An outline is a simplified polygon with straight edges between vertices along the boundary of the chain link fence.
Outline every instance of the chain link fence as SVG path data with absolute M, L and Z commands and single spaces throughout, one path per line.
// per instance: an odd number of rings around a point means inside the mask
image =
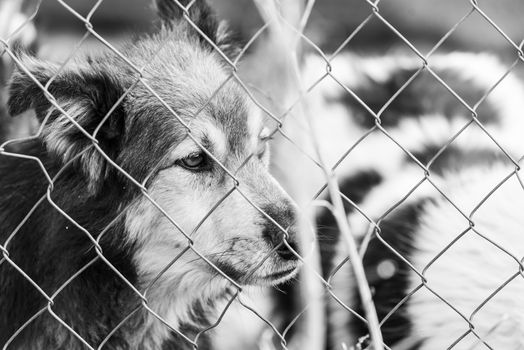
M 524 268 L 518 240 L 518 213 L 522 183 L 519 171 L 522 158 L 520 89 L 524 90 L 517 76 L 523 59 L 522 42 L 513 40 L 477 1 L 463 1 L 463 16 L 434 44 L 422 50 L 382 13 L 383 2 L 362 0 L 368 14 L 336 48 L 327 53 L 307 35 L 309 17 L 319 2 L 254 2 L 264 22 L 234 55 L 212 40 L 193 18 L 200 1 L 168 2 L 180 10 L 181 20 L 208 45 L 228 72 L 199 105 L 197 115 L 233 85 L 244 92 L 260 112 L 269 131 L 261 140 L 272 145 L 271 167 L 275 176 L 298 205 L 297 222 L 283 224 L 268 208 L 258 205 L 239 175 L 257 153 L 253 152 L 233 169 L 196 136 L 195 128 L 151 81 L 151 66 L 167 43 L 159 40 L 147 59 L 137 62 L 99 32 L 91 19 L 108 0 L 98 0 L 85 15 L 63 0 L 56 3 L 84 25 L 86 30 L 51 76 L 42 81 L 21 57 L 20 48 L 30 46 L 35 32 L 33 20 L 38 17 L 41 3 L 9 0 L 0 5 L 1 83 L 3 105 L 7 104 L 7 81 L 14 67 L 41 91 L 52 108 L 37 125 L 31 117 L 17 123 L 7 118 L 7 109 L 0 109 L 3 126 L 0 159 L 13 168 L 6 181 L 14 181 L 14 177 L 37 176 L 45 180 L 45 190 L 35 202 L 11 208 L 2 200 L 2 210 L 20 219 L 14 228 L 2 227 L 0 247 L 1 291 L 12 289 L 8 275 L 24 281 L 13 306 L 0 299 L 3 320 L 13 320 L 10 333 L 0 335 L 4 349 L 61 347 L 84 349 L 162 348 L 361 349 L 481 349 L 523 349 L 520 282 Z M 186 230 L 157 199 L 149 186 L 158 168 L 137 179 L 112 157 L 98 139 L 101 128 L 138 89 L 152 97 L 155 107 L 169 112 L 192 141 L 217 164 L 232 186 L 209 204 L 205 214 L 197 207 L 186 216 L 199 215 L 196 225 Z M 129 268 L 109 257 L 104 245 L 129 213 L 140 213 L 134 206 L 119 207 L 117 215 L 91 233 L 82 223 L 103 214 L 93 209 L 91 217 L 78 219 L 64 209 L 54 195 L 69 174 L 69 167 L 87 154 L 95 154 L 139 193 L 139 197 L 154 209 L 156 218 L 168 221 L 179 245 L 166 262 L 146 255 L 143 264 L 162 264 L 146 285 L 131 282 Z M 253 292 L 203 251 L 194 238 L 233 196 L 279 228 L 283 240 L 244 275 L 251 276 L 279 249 L 288 249 L 302 262 L 299 276 L 275 289 Z M 52 84 L 72 66 L 86 41 L 95 41 L 125 65 L 133 83 L 117 97 L 97 126 L 82 126 L 70 105 L 52 93 Z M 90 254 L 74 274 L 59 277 L 60 283 L 44 288 L 37 282 L 53 275 L 57 271 L 42 269 L 45 276 L 33 276 L 24 269 L 27 264 L 44 264 L 50 259 L 23 261 L 29 226 L 40 222 L 34 218 L 44 208 L 65 217 L 66 227 L 88 240 Z M 134 302 L 105 335 L 90 334 L 56 310 L 73 300 L 59 300 L 62 293 L 88 274 L 96 272 L 97 265 L 106 267 Z M 207 298 L 201 305 L 186 305 L 197 318 L 203 314 L 212 321 L 189 325 L 170 322 L 170 304 L 164 306 L 156 288 L 157 282 L 185 264 L 195 264 L 211 272 L 225 291 L 218 302 Z M 480 17 L 512 51 L 511 63 L 506 65 L 477 54 L 442 54 L 440 50 L 471 16 Z M 58 111 L 67 127 L 57 132 L 73 133 L 85 141 L 81 149 L 58 148 L 67 160 L 60 169 L 51 169 L 37 156 L 20 152 L 20 145 L 50 137 L 46 126 Z M 373 22 L 379 24 L 404 47 L 402 54 L 361 56 L 350 53 L 352 41 Z M 159 325 L 150 337 L 159 340 L 146 346 L 126 342 L 123 331 L 131 329 L 134 336 L 143 332 L 139 325 Z M 469 172 L 442 172 L 452 161 L 460 166 L 470 162 L 504 163 L 500 168 Z M 52 251 L 63 256 L 61 264 L 69 264 L 75 253 L 62 250 L 69 245 L 58 242 Z M 49 336 L 50 328 L 32 329 L 36 322 L 60 324 L 60 332 Z M 96 313 L 81 316 L 86 322 L 103 323 L 109 321 Z M 289 238 L 292 225 L 299 225 L 298 249 Z M 30 161 L 35 169 L 22 175 L 17 164 Z M 200 293 L 207 283 L 195 282 L 185 293 Z M 511 305 L 495 302 L 504 291 L 516 289 L 507 299 Z M 498 236 L 500 224 L 516 234 L 507 239 Z M 39 331 L 53 340 L 32 344 L 30 338 L 39 339 Z M 426 216 L 402 215 L 415 207 Z M 22 308 L 29 316 L 24 319 L 11 313 Z M 30 291 L 41 299 L 30 302 L 24 295 Z M 482 319 L 481 314 L 492 305 L 497 309 Z M 494 267 L 480 265 L 492 260 Z

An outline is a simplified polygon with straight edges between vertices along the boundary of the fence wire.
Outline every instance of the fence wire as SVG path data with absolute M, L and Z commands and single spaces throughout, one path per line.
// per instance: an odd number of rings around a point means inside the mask
M 49 103 L 67 119 L 71 125 L 89 141 L 89 146 L 73 157 L 55 173 L 51 173 L 39 158 L 18 152 L 17 145 L 42 138 L 52 112 L 48 113 L 36 132 L 27 136 L 9 139 L 0 146 L 0 156 L 33 162 L 47 182 L 47 190 L 31 208 L 12 232 L 2 232 L 0 266 L 9 266 L 45 299 L 44 305 L 21 325 L 15 332 L 7 336 L 3 349 L 14 348 L 29 326 L 44 315 L 50 316 L 88 349 L 110 348 L 109 344 L 122 327 L 129 326 L 134 316 L 142 312 L 161 323 L 190 348 L 203 348 L 202 338 L 215 330 L 230 313 L 234 319 L 238 308 L 259 319 L 266 329 L 267 340 L 251 339 L 262 348 L 307 349 L 310 344 L 299 341 L 308 336 L 299 326 L 318 300 L 330 304 L 347 314 L 347 318 L 367 329 L 371 310 L 367 314 L 349 304 L 345 291 L 333 287 L 333 282 L 339 273 L 360 264 L 352 255 L 339 256 L 328 271 L 321 271 L 310 257 L 317 253 L 322 242 L 311 242 L 309 232 L 299 251 L 289 242 L 289 227 L 285 227 L 255 202 L 238 176 L 252 157 L 258 156 L 254 152 L 236 168 L 228 167 L 192 133 L 193 124 L 185 121 L 143 76 L 149 65 L 166 46 L 160 41 L 145 64 L 134 62 L 99 32 L 91 20 L 106 0 L 98 0 L 84 16 L 63 0 L 56 1 L 85 26 L 85 32 L 50 79 L 44 84 L 31 72 L 19 55 L 16 44 L 27 30 L 34 30 L 33 19 L 39 15 L 41 0 L 25 7 L 25 18 L 14 23 L 0 22 L 0 51 L 2 68 L 6 73 L 15 66 L 26 75 L 41 89 Z M 377 328 L 370 326 L 372 337 L 365 335 L 346 344 L 329 344 L 336 349 L 407 349 L 416 344 L 382 341 L 379 329 L 397 315 L 408 302 L 423 293 L 428 293 L 464 322 L 463 332 L 455 338 L 443 340 L 448 349 L 483 347 L 493 349 L 489 339 L 504 320 L 494 319 L 491 331 L 487 334 L 476 326 L 476 316 L 513 281 L 523 277 L 523 257 L 515 254 L 513 250 L 477 227 L 478 212 L 507 182 L 516 181 L 523 184 L 519 172 L 521 159 L 505 147 L 507 143 L 479 117 L 479 110 L 507 78 L 514 73 L 524 58 L 522 43 L 512 40 L 490 16 L 476 0 L 470 0 L 466 13 L 428 50 L 422 51 L 401 32 L 381 11 L 381 1 L 361 0 L 369 5 L 369 14 L 333 52 L 325 52 L 306 35 L 307 14 L 298 16 L 304 21 L 297 23 L 283 14 L 277 20 L 298 39 L 300 49 L 291 53 L 315 58 L 314 71 L 300 92 L 283 89 L 275 93 L 247 81 L 239 72 L 239 64 L 260 41 L 280 39 L 271 36 L 271 23 L 263 24 L 234 57 L 227 56 L 191 18 L 190 13 L 197 0 L 185 5 L 173 0 L 183 13 L 183 18 L 213 49 L 227 65 L 229 73 L 195 115 L 201 113 L 226 86 L 233 84 L 240 87 L 260 110 L 272 128 L 262 141 L 274 144 L 278 163 L 279 149 L 293 148 L 302 158 L 303 163 L 294 169 L 284 167 L 279 178 L 294 198 L 301 197 L 299 215 L 310 222 L 310 231 L 316 231 L 312 209 L 332 211 L 339 201 L 345 209 L 344 217 L 359 216 L 368 224 L 367 234 L 359 238 L 359 254 L 363 258 L 371 241 L 378 242 L 384 251 L 397 259 L 420 281 L 411 287 L 400 300 L 386 310 L 380 309 Z M 188 137 L 220 167 L 232 185 L 190 231 L 185 230 L 153 196 L 148 185 L 155 174 L 152 170 L 142 182 L 136 179 L 105 152 L 96 138 L 104 124 L 136 87 L 145 88 L 184 128 Z M 107 233 L 118 224 L 131 208 L 122 208 L 117 216 L 96 234 L 87 230 L 57 203 L 53 195 L 57 181 L 69 167 L 87 152 L 94 152 L 130 182 L 151 205 L 170 222 L 174 233 L 184 239 L 185 245 L 146 286 L 135 286 L 108 258 L 101 243 Z M 257 299 L 249 300 L 244 286 L 215 264 L 194 242 L 193 237 L 226 200 L 235 195 L 244 199 L 244 205 L 252 207 L 281 231 L 283 240 L 246 275 L 251 276 L 278 249 L 285 245 L 302 262 L 301 273 L 310 272 L 323 291 L 317 300 L 306 300 L 282 319 L 258 310 Z M 10 255 L 10 246 L 36 211 L 47 203 L 90 240 L 95 256 L 53 291 L 46 291 Z M 127 64 L 134 82 L 118 99 L 93 132 L 87 131 L 49 89 L 60 74 L 69 68 L 87 39 L 95 40 Z M 475 101 L 462 96 L 463 91 L 452 86 L 432 63 L 441 46 L 473 15 L 480 15 L 514 51 L 513 61 Z M 371 106 L 339 72 L 338 61 L 353 59 L 344 52 L 351 49 L 352 40 L 361 32 L 365 31 L 371 21 L 379 21 L 401 41 L 409 53 L 413 72 L 400 83 L 397 90 L 378 106 Z M 136 297 L 137 303 L 99 343 L 94 344 L 83 338 L 81 332 L 55 311 L 56 299 L 65 289 L 97 263 L 104 263 Z M 453 130 L 428 159 L 421 159 L 409 145 L 410 141 L 388 124 L 384 116 L 399 97 L 423 75 L 435 82 L 467 112 L 463 123 Z M 227 297 L 211 323 L 192 333 L 170 323 L 153 299 L 155 284 L 189 254 L 194 255 L 210 269 L 227 282 Z M 513 274 L 506 277 L 469 312 L 453 303 L 431 278 L 432 268 L 463 240 L 471 236 L 478 237 L 515 263 Z M 383 235 L 383 225 L 395 211 L 413 199 L 422 188 L 437 192 L 462 219 L 463 230 L 453 233 L 453 238 L 428 261 L 416 264 Z M 341 188 L 329 187 L 330 181 L 341 184 L 346 176 L 346 161 L 369 142 L 382 137 L 382 144 L 404 155 L 415 180 L 404 192 L 369 212 L 365 203 L 358 203 Z M 441 155 L 459 142 L 470 129 L 476 129 L 511 165 L 472 207 L 465 207 L 440 181 L 433 168 Z M 364 111 L 369 124 L 342 153 L 330 154 L 326 163 L 311 148 L 311 129 L 319 128 L 316 133 L 320 145 L 329 144 L 329 135 L 321 132 L 325 116 L 308 125 L 298 111 L 301 104 L 306 111 L 324 85 L 340 90 L 356 106 Z M 310 187 L 303 170 L 312 168 L 323 172 L 323 184 Z M 8 13 L 23 14 L 20 2 L 11 0 L 0 6 L 0 16 Z M 369 164 L 385 162 L 388 153 L 375 148 Z M 306 320 L 322 332 L 330 323 L 329 319 L 315 318 Z M 304 8 L 306 12 L 319 5 L 309 1 Z M 6 87 L 8 76 L 0 74 L 2 89 Z M 361 278 L 354 282 L 368 288 L 368 282 Z M 7 111 L 1 110 L 0 121 L 7 120 Z M 304 280 L 300 278 L 292 284 L 299 289 Z M 2 313 L 8 313 L 8 305 L 3 305 Z M 306 68 L 298 73 L 307 74 Z

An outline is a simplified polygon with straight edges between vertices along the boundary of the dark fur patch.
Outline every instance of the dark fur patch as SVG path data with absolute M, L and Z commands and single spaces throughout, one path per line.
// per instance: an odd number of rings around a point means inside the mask
M 335 219 L 331 212 L 327 209 L 323 209 L 316 218 L 317 223 L 318 237 L 320 244 L 321 262 L 322 272 L 325 279 L 329 278 L 333 270 L 335 263 L 340 263 L 333 260 L 336 248 L 340 241 L 340 232 Z M 358 205 L 363 201 L 366 196 L 374 187 L 379 185 L 383 180 L 382 176 L 375 170 L 371 169 L 361 171 L 347 178 L 341 179 L 339 187 L 341 192 L 354 203 Z M 346 214 L 352 213 L 355 209 L 351 204 L 344 200 L 343 203 Z M 336 348 L 335 344 L 330 344 L 331 337 L 326 336 L 326 349 Z
M 208 5 L 206 0 L 196 0 L 187 11 L 188 17 L 211 42 L 213 42 L 224 54 L 230 58 L 234 58 L 240 51 L 237 38 L 227 33 L 220 28 L 220 24 L 212 8 Z M 167 26 L 171 26 L 180 23 L 180 20 L 183 19 L 184 11 L 174 0 L 156 0 L 155 2 L 159 16 Z M 195 29 L 188 23 L 188 32 L 197 38 L 203 46 L 213 50 L 212 45 Z M 185 7 L 192 2 L 189 0 L 179 0 L 180 4 Z
M 452 118 L 458 116 L 471 117 L 471 113 L 461 102 L 427 71 L 422 71 L 392 102 L 381 115 L 381 124 L 385 127 L 395 127 L 403 118 L 418 118 L 430 114 L 437 114 Z M 400 68 L 385 82 L 377 82 L 370 79 L 363 85 L 352 90 L 371 108 L 376 114 L 395 93 L 416 73 L 416 69 L 405 70 Z M 471 107 L 481 98 L 488 88 L 476 86 L 470 81 L 461 79 L 460 72 L 452 70 L 436 70 L 437 74 Z M 369 128 L 375 125 L 375 119 L 368 111 L 349 94 L 344 94 L 341 101 L 351 112 L 353 117 L 361 126 Z M 489 100 L 483 102 L 477 109 L 478 119 L 485 123 L 496 123 L 498 119 L 497 109 L 490 105 Z
M 89 238 L 72 223 L 55 210 L 49 203 L 43 202 L 6 247 L 12 260 L 48 294 L 52 294 L 66 281 L 96 256 L 93 244 Z M 121 279 L 102 261 L 98 260 L 63 289 L 54 300 L 53 311 L 91 344 L 97 345 L 140 301 Z M 104 227 L 119 214 L 118 207 L 127 196 L 123 195 L 121 186 L 109 186 L 98 198 L 91 197 L 85 190 L 85 184 L 69 170 L 57 180 L 51 196 L 58 205 L 96 238 Z M 2 243 L 46 190 L 47 184 L 38 166 L 34 162 L 2 156 L 0 186 L 4 190 L 0 201 L 2 230 L 0 237 Z M 0 308 L 16 311 L 16 318 L 10 313 L 3 313 L 0 317 L 0 344 L 4 344 L 13 332 L 47 303 L 37 290 L 17 271 L 5 261 L 0 267 Z M 30 348 L 30 341 L 43 336 L 48 348 L 61 349 L 82 348 L 74 336 L 67 331 L 46 312 L 32 323 L 16 340 L 15 344 L 23 348 Z M 119 222 L 106 233 L 100 243 L 105 257 L 132 283 L 136 284 L 136 274 L 132 259 L 133 247 L 125 243 L 123 223 Z M 23 153 L 39 157 L 51 173 L 56 173 L 58 167 L 46 155 L 41 147 L 34 143 L 23 146 Z M 126 334 L 133 325 L 131 321 L 129 326 L 116 333 L 109 343 L 107 348 L 120 349 L 127 344 Z M 51 336 L 60 333 L 66 334 L 63 338 Z
M 500 151 L 489 149 L 470 149 L 466 150 L 456 146 L 450 145 L 436 158 L 429 168 L 430 172 L 441 175 L 446 171 L 455 171 L 471 167 L 476 165 L 489 164 L 504 162 L 509 162 L 509 159 Z M 437 154 L 441 147 L 434 145 L 426 146 L 423 151 L 412 153 L 421 163 L 425 165 Z M 410 157 L 406 156 L 406 161 L 411 161 Z
M 48 91 L 57 100 L 70 102 L 86 107 L 85 113 L 86 117 L 81 119 L 81 125 L 87 132 L 92 133 L 123 93 L 122 83 L 105 71 L 90 69 L 80 74 L 70 71 L 63 72 L 57 76 L 50 85 Z M 22 71 L 18 71 L 11 81 L 9 88 L 9 111 L 11 115 L 15 116 L 31 108 L 35 109 L 38 118 L 41 122 L 52 106 L 44 92 L 31 78 Z M 28 65 L 30 72 L 41 85 L 45 86 L 50 79 L 57 74 L 57 67 L 40 65 Z M 119 135 L 123 128 L 122 121 L 122 107 L 118 107 L 108 120 L 107 128 L 100 130 L 109 138 L 113 138 Z M 62 114 L 57 111 L 51 116 L 49 124 Z
M 2 97 L 1 95 L 3 94 L 0 88 L 0 143 L 2 143 L 7 140 L 8 132 L 8 127 L 9 120 L 7 112 L 7 110 L 4 106 L 4 105 L 1 101 Z
M 245 271 L 242 271 L 236 268 L 236 267 L 229 264 L 224 263 L 221 261 L 215 261 L 214 263 L 217 268 L 224 274 L 230 278 L 234 281 L 238 283 L 245 275 Z M 219 275 L 219 271 L 218 273 L 214 268 L 210 267 L 211 271 Z M 223 277 L 218 277 L 221 278 Z
M 332 258 L 340 238 L 340 233 L 334 217 L 328 209 L 323 209 L 317 217 L 318 238 L 320 242 L 321 260 L 323 275 L 327 278 L 332 271 L 333 263 Z M 357 205 L 362 202 L 366 195 L 376 186 L 382 182 L 382 176 L 376 171 L 371 169 L 362 171 L 348 178 L 340 180 L 339 190 Z M 349 202 L 343 201 L 346 214 L 352 213 L 355 209 Z
M 375 237 L 371 240 L 363 259 L 368 281 L 372 290 L 374 301 L 379 319 L 382 320 L 408 293 L 408 276 L 413 273 L 410 267 L 379 240 Z M 414 250 L 412 243 L 418 228 L 420 215 L 429 199 L 422 199 L 413 203 L 407 204 L 392 212 L 380 225 L 382 238 L 409 262 Z M 403 306 L 391 315 L 381 328 L 385 344 L 391 347 L 399 341 L 409 336 L 411 331 L 411 321 L 406 314 Z M 366 325 L 358 319 L 353 319 L 350 327 L 359 338 L 365 336 L 369 333 Z M 384 278 L 377 273 L 377 267 L 384 262 L 392 264 L 395 268 L 394 274 L 388 278 Z M 355 310 L 363 315 L 363 309 L 360 301 L 357 297 Z

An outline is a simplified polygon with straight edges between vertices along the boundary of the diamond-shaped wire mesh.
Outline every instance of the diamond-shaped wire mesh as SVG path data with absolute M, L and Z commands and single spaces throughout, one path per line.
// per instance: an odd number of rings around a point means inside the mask
M 57 0 L 55 6 L 85 28 L 57 65 L 29 57 L 38 36 L 42 1 L 5 0 L 0 6 L 0 152 L 2 227 L 0 238 L 0 342 L 4 349 L 277 349 L 524 349 L 522 290 L 521 207 L 524 203 L 520 166 L 524 149 L 520 136 L 524 89 L 517 72 L 523 59 L 522 42 L 516 41 L 479 1 L 460 1 L 450 27 L 424 44 L 391 15 L 391 4 L 366 0 L 354 5 L 361 10 L 354 27 L 328 49 L 317 43 L 322 34 L 309 27 L 310 15 L 324 4 L 312 1 L 290 3 L 255 0 L 252 8 L 263 21 L 235 50 L 202 1 L 156 0 L 161 24 L 136 41 L 118 46 L 97 27 L 95 18 L 110 0 L 98 0 L 84 13 L 67 1 Z M 444 48 L 472 19 L 486 27 L 513 55 L 503 63 L 488 54 L 446 53 Z M 398 51 L 368 54 L 353 54 L 351 45 L 372 26 L 397 43 Z M 141 125 L 118 125 L 119 116 L 123 114 L 171 117 L 163 124 L 151 119 Z M 85 59 L 88 42 L 107 53 Z M 95 69 L 116 69 L 106 81 Z M 265 163 L 290 195 L 259 165 Z M 190 165 L 206 158 L 212 169 Z M 113 84 L 119 87 L 117 95 L 108 97 Z M 242 13 L 244 1 L 230 8 Z M 186 169 L 169 178 L 173 167 Z M 127 136 L 110 133 L 120 126 Z M 270 161 L 265 150 L 268 143 L 273 149 Z M 257 114 L 266 128 L 257 126 Z M 154 5 L 144 0 L 144 9 Z M 341 2 L 335 8 L 352 6 Z

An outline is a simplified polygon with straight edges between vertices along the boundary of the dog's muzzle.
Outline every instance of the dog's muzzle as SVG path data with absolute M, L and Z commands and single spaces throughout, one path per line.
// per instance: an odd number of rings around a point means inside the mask
M 262 232 L 264 238 L 272 248 L 276 248 L 275 252 L 282 260 L 289 261 L 298 260 L 298 252 L 297 235 L 295 227 L 296 217 L 296 212 L 291 204 L 286 202 L 285 205 L 279 206 L 270 206 L 263 208 L 264 212 L 270 216 L 280 227 L 267 218 L 265 218 L 266 221 L 264 225 L 263 234 Z M 281 228 L 286 229 L 285 233 Z

